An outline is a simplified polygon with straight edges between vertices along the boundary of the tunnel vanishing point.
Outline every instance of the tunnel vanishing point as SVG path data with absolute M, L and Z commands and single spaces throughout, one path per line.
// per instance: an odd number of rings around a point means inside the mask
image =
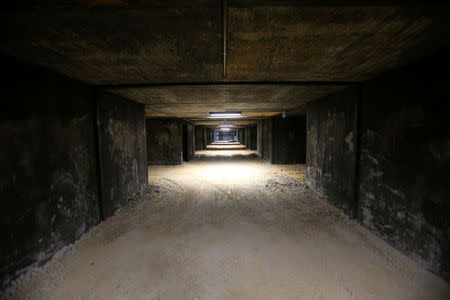
M 104 0 L 35 1 L 21 0 L 2 5 L 0 58 L 3 69 L 0 128 L 0 298 L 15 299 L 450 299 L 450 121 L 448 103 L 450 32 L 450 5 L 438 1 L 268 0 Z

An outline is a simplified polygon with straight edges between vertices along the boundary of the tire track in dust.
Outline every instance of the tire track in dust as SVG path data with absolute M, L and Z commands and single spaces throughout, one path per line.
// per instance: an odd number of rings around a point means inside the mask
M 187 192 L 186 188 L 185 188 L 181 185 L 172 179 L 164 178 L 160 180 L 159 185 L 167 191 L 165 192 L 175 192 L 180 193 Z

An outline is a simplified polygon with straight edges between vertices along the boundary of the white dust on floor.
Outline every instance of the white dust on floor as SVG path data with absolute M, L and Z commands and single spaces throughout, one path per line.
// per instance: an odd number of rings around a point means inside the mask
M 256 150 L 201 150 L 199 151 L 195 151 L 195 159 L 212 159 L 217 160 L 226 158 L 233 159 L 247 159 L 256 158 L 258 154 Z
M 172 167 L 149 167 L 152 191 L 90 232 L 89 236 L 78 243 L 75 251 L 53 260 L 37 275 L 19 286 L 14 298 L 53 299 L 317 299 L 450 299 L 450 288 L 445 282 L 417 265 L 353 222 L 348 220 L 327 202 L 316 197 L 295 179 L 281 175 L 292 173 L 296 169 L 304 171 L 304 166 L 283 167 L 270 165 L 259 160 L 229 162 L 194 162 Z

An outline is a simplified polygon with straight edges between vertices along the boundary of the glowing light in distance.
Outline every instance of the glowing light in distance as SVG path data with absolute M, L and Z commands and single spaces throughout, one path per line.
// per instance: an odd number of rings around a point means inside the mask
M 242 117 L 242 113 L 240 112 L 209 112 L 210 118 L 233 118 Z

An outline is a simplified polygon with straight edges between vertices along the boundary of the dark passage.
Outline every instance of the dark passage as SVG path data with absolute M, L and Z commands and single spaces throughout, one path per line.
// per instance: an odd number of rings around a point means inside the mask
M 450 126 L 447 96 L 450 38 L 450 6 L 433 1 L 383 1 L 372 5 L 364 1 L 236 1 L 232 0 L 158 1 L 22 1 L 7 4 L 0 14 L 3 33 L 0 43 L 0 61 L 6 75 L 1 84 L 0 137 L 0 299 L 83 299 L 88 298 L 119 299 L 450 299 Z

